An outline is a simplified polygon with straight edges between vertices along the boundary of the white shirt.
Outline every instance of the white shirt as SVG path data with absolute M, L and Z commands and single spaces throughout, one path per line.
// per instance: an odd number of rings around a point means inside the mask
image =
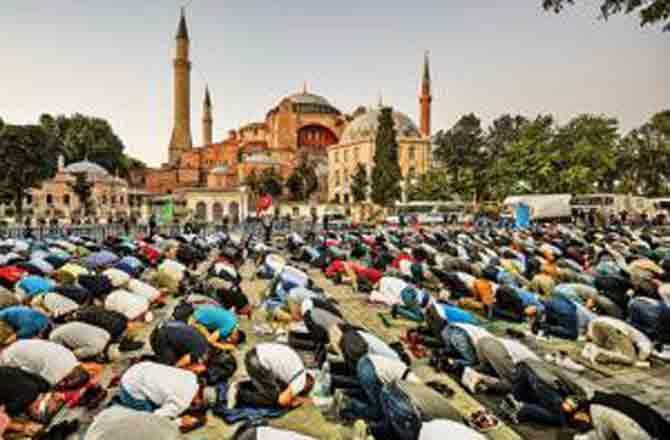
M 119 289 L 109 294 L 105 301 L 105 308 L 111 311 L 115 311 L 124 315 L 130 320 L 135 320 L 148 310 L 149 306 L 149 301 L 145 298 L 127 291 Z
M 650 339 L 644 334 L 632 326 L 621 320 L 611 317 L 604 316 L 593 319 L 589 324 L 588 331 L 588 335 L 592 337 L 592 325 L 596 322 L 603 322 L 622 331 L 626 335 L 630 337 L 638 352 L 638 358 L 640 361 L 644 361 L 648 359 L 653 349 L 653 345 Z
M 192 372 L 174 367 L 151 362 L 139 362 L 126 371 L 121 380 L 121 386 L 132 397 L 139 400 L 148 400 L 160 407 L 153 414 L 170 418 L 176 418 L 189 408 L 198 391 L 197 376 Z
M 258 358 L 261 365 L 268 370 L 272 371 L 276 376 L 288 385 L 295 397 L 305 390 L 306 382 L 306 375 L 304 363 L 297 353 L 291 348 L 285 345 L 274 343 L 262 343 L 255 347 Z
M 386 297 L 394 303 L 401 303 L 401 292 L 409 285 L 401 279 L 394 277 L 385 276 L 381 278 L 380 283 L 379 289 L 380 293 Z M 407 260 L 403 260 L 399 263 L 405 262 Z
M 433 420 L 428 422 L 424 422 L 422 425 L 418 440 L 443 440 L 447 439 L 470 440 L 486 440 L 486 437 L 461 423 L 448 420 Z
M 173 260 L 164 260 L 159 267 L 159 272 L 165 273 L 171 277 L 179 282 L 183 279 L 186 267 L 180 263 Z
M 412 276 L 412 272 L 411 268 L 413 263 L 409 260 L 405 259 L 401 259 L 398 264 L 400 272 L 404 275 L 407 276 Z
M 316 440 L 312 437 L 305 436 L 291 431 L 283 430 L 266 426 L 262 426 L 257 428 L 256 429 L 256 440 Z
M 374 354 L 379 355 L 393 359 L 400 359 L 398 354 L 387 344 L 376 336 L 370 333 L 363 331 L 357 331 L 360 336 L 364 339 L 368 346 L 368 354 Z
M 56 317 L 64 315 L 76 310 L 80 307 L 78 303 L 67 297 L 58 293 L 53 292 L 45 294 L 42 299 L 41 297 L 43 307 Z
M 463 272 L 456 272 L 456 276 L 463 282 L 471 292 L 474 288 L 475 283 L 476 279 L 475 277 L 467 273 Z
M 72 372 L 74 368 L 78 366 L 79 362 L 71 350 L 59 344 L 49 341 L 37 339 L 31 339 L 27 340 L 20 340 L 5 349 L 0 356 L 0 363 L 4 366 L 10 366 L 20 368 L 28 372 L 42 377 L 53 386 L 57 384 Z
M 403 379 L 403 376 L 409 367 L 401 361 L 397 359 L 393 359 L 383 356 L 370 354 L 372 355 L 366 355 L 373 365 L 378 378 L 382 384 L 388 384 L 398 380 L 406 380 L 412 382 L 420 382 L 419 378 L 414 373 L 410 373 Z
M 128 283 L 130 279 L 130 275 L 125 272 L 115 268 L 111 268 L 104 271 L 103 274 L 105 276 L 109 279 L 113 287 L 117 288 L 123 286 Z
M 97 415 L 86 432 L 84 439 L 89 440 L 177 440 L 182 438 L 177 425 L 172 421 L 154 414 L 133 410 L 119 405 L 115 405 L 104 410 Z
M 506 349 L 512 360 L 515 365 L 522 361 L 530 359 L 535 360 L 539 360 L 538 356 L 524 345 L 517 341 L 503 338 L 499 338 L 499 339 Z
M 82 358 L 87 357 L 94 356 L 100 353 L 105 349 L 112 336 L 105 329 L 83 322 L 73 321 L 62 325 L 53 330 L 49 336 L 49 340 L 62 345 L 74 351 L 74 355 L 81 355 Z
M 137 295 L 145 298 L 151 302 L 155 301 L 160 295 L 160 291 L 154 287 L 142 281 L 135 279 L 131 279 L 127 285 L 127 289 L 131 292 Z

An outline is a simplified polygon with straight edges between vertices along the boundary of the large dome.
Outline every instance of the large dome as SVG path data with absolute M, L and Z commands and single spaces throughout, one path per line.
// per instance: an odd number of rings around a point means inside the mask
M 290 101 L 293 105 L 293 111 L 301 113 L 321 113 L 340 114 L 340 111 L 336 108 L 324 97 L 314 94 L 306 92 L 301 92 L 289 96 L 284 99 Z
M 101 177 L 108 177 L 109 175 L 107 170 L 101 166 L 95 163 L 91 162 L 87 160 L 72 163 L 64 168 L 64 172 L 70 174 L 83 173 L 94 176 Z
M 378 128 L 378 120 L 381 113 L 381 108 L 375 108 L 367 111 L 363 114 L 357 117 L 348 125 L 343 134 L 340 143 L 342 144 L 355 142 L 370 138 L 375 136 Z M 410 137 L 421 138 L 419 130 L 414 122 L 404 113 L 393 111 L 392 115 L 394 122 L 394 126 L 398 137 Z

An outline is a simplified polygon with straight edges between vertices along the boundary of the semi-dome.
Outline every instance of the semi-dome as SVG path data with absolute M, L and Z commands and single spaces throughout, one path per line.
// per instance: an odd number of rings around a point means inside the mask
M 63 172 L 70 174 L 85 173 L 89 175 L 101 177 L 108 177 L 109 175 L 107 170 L 101 166 L 95 163 L 91 162 L 87 160 L 76 162 L 70 164 L 64 168 Z
M 317 113 L 336 114 L 340 114 L 340 111 L 336 108 L 325 98 L 319 95 L 318 95 L 304 91 L 302 92 L 291 95 L 283 99 L 282 101 L 287 100 L 293 104 L 293 111 L 300 113 Z
M 266 154 L 261 153 L 258 153 L 247 156 L 244 160 L 244 162 L 249 164 L 266 165 L 279 165 L 280 163 L 276 160 Z
M 340 143 L 351 143 L 370 138 L 375 136 L 378 128 L 378 120 L 381 113 L 381 108 L 372 109 L 357 117 L 348 125 L 343 134 Z M 409 116 L 401 112 L 393 111 L 392 115 L 394 122 L 394 126 L 398 137 L 410 137 L 421 138 L 419 130 L 416 125 Z
M 230 170 L 229 166 L 225 165 L 224 165 L 213 168 L 210 172 L 211 174 L 218 175 L 224 175 L 228 174 L 229 170 Z

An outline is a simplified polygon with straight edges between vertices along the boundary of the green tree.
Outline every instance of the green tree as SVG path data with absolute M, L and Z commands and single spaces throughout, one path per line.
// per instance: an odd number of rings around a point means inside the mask
M 472 113 L 460 118 L 453 127 L 446 131 L 441 131 L 437 133 L 435 141 L 437 147 L 435 155 L 440 164 L 447 168 L 451 177 L 453 190 L 461 194 L 470 194 L 479 190 L 486 183 L 484 179 L 480 179 L 475 175 L 486 166 L 489 155 L 480 119 Z
M 402 175 L 399 163 L 399 148 L 397 140 L 397 134 L 394 125 L 391 108 L 386 107 L 381 109 L 378 121 L 379 123 L 375 141 L 375 146 L 374 165 L 371 178 L 371 198 L 377 204 L 386 207 L 388 207 L 401 197 L 401 190 L 400 183 Z
M 664 31 L 670 31 L 670 1 L 666 0 L 603 0 L 600 8 L 601 18 L 606 19 L 613 15 L 620 14 L 629 14 L 635 12 L 639 12 L 640 22 L 641 26 L 649 25 L 662 24 Z M 576 0 L 542 0 L 543 9 L 558 13 L 562 11 L 566 5 L 574 5 Z
M 519 140 L 524 126 L 529 122 L 527 118 L 521 115 L 512 116 L 508 114 L 504 114 L 493 121 L 489 127 L 485 140 L 487 157 L 486 160 L 485 169 L 479 171 L 480 175 L 479 179 L 485 181 L 487 186 L 483 192 L 484 198 L 492 200 L 501 200 L 507 195 L 514 182 L 510 177 L 508 170 L 503 167 L 506 158 L 510 151 L 510 146 Z
M 666 196 L 670 191 L 670 109 L 653 115 L 650 121 L 638 128 L 631 131 L 623 140 L 621 150 L 625 150 L 629 155 L 624 166 L 627 166 L 627 173 L 620 177 L 626 179 L 622 183 L 627 184 L 622 190 L 628 192 L 637 193 L 650 197 Z
M 261 190 L 260 180 L 256 173 L 256 169 L 252 169 L 250 173 L 244 178 L 243 184 L 248 187 L 249 191 L 252 195 L 257 196 L 260 194 Z
M 75 182 L 70 182 L 69 185 L 72 190 L 78 198 L 79 201 L 82 208 L 82 214 L 87 217 L 91 212 L 91 199 L 93 186 L 93 182 L 89 181 L 85 172 L 79 172 L 74 174 L 75 178 Z
M 263 171 L 259 177 L 259 189 L 261 194 L 269 194 L 275 198 L 282 195 L 283 188 L 283 184 L 281 176 L 277 172 L 274 168 L 268 168 Z
M 286 182 L 286 186 L 289 191 L 291 199 L 295 201 L 303 201 L 308 199 L 312 194 L 318 190 L 318 178 L 316 174 L 316 164 L 311 161 L 306 157 L 303 157 L 300 161 L 299 165 L 295 168 L 289 177 Z
M 5 125 L 0 131 L 0 169 L 4 170 L 0 178 L 0 187 L 4 188 L 6 194 L 9 194 L 14 202 L 17 216 L 20 220 L 23 215 L 23 203 L 29 189 L 38 185 L 55 174 L 57 159 L 61 151 L 58 139 L 39 126 L 33 125 L 20 126 L 14 125 Z
M 351 194 L 355 202 L 359 203 L 365 201 L 367 198 L 368 189 L 369 185 L 367 169 L 362 163 L 357 163 L 356 171 L 352 177 L 351 184 Z
M 129 169 L 139 166 L 146 166 L 141 162 L 124 155 L 125 146 L 108 121 L 100 118 L 83 115 L 78 113 L 69 117 L 64 115 L 54 116 L 44 113 L 40 118 L 40 125 L 58 139 L 62 145 L 67 163 L 70 163 L 87 159 L 104 167 L 111 173 L 117 173 L 121 176 L 127 177 Z
M 416 183 L 409 186 L 407 192 L 408 201 L 448 201 L 453 199 L 453 193 L 451 189 L 451 184 L 449 174 L 443 169 L 434 169 L 427 172 L 418 177 Z

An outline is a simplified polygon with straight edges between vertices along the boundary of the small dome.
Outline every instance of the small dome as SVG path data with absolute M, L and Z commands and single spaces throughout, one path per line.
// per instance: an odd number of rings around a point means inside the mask
M 210 174 L 219 175 L 224 175 L 228 174 L 230 168 L 226 165 L 222 165 L 214 168 L 210 171 Z
M 342 136 L 340 143 L 342 144 L 351 143 L 374 137 L 378 128 L 378 120 L 382 110 L 379 108 L 370 110 L 354 119 L 346 128 Z M 392 115 L 396 132 L 398 137 L 410 137 L 421 138 L 419 130 L 414 122 L 404 113 L 393 111 Z
M 65 167 L 64 172 L 69 174 L 84 173 L 100 177 L 108 177 L 109 175 L 107 170 L 101 166 L 95 163 L 86 160 L 82 160 L 84 161 L 75 162 Z
M 244 160 L 245 163 L 253 164 L 266 165 L 279 165 L 280 163 L 276 160 L 266 154 L 258 153 L 247 156 Z
M 294 111 L 301 113 L 315 113 L 338 114 L 342 113 L 336 108 L 325 98 L 321 96 L 303 91 L 303 92 L 291 95 L 283 99 L 282 101 L 287 100 L 291 102 L 294 106 Z

